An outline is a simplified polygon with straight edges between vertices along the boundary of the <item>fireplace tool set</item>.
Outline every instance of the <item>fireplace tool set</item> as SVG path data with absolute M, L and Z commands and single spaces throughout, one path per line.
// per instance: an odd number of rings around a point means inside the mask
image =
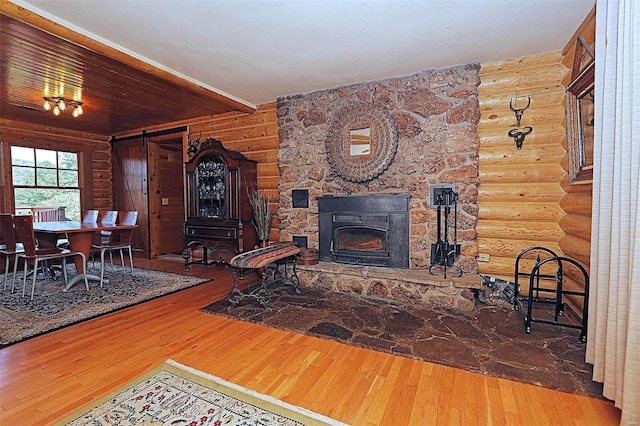
M 447 270 L 452 269 L 456 273 L 455 277 L 462 277 L 462 269 L 453 264 L 456 258 L 460 253 L 460 244 L 457 243 L 457 202 L 459 197 L 457 193 L 450 189 L 445 189 L 435 195 L 434 200 L 437 207 L 437 242 L 431 244 L 431 264 L 428 271 L 432 275 L 438 275 L 432 271 L 435 267 L 442 269 L 444 278 L 447 279 Z M 454 219 L 452 226 L 450 222 L 451 210 L 454 209 Z M 450 240 L 451 233 L 453 237 L 451 243 Z

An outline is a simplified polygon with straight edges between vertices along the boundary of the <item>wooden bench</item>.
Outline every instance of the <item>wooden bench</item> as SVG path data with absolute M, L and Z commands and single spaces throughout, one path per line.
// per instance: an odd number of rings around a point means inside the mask
M 230 308 L 234 307 L 245 298 L 253 296 L 264 308 L 268 308 L 268 303 L 270 299 L 269 285 L 276 282 L 283 282 L 291 284 L 299 295 L 300 282 L 296 270 L 297 256 L 301 251 L 294 243 L 281 243 L 245 252 L 237 255 L 229 261 L 228 265 L 231 269 L 233 279 L 232 286 L 227 298 L 231 304 Z M 259 271 L 263 268 L 260 286 L 251 291 L 250 287 L 245 292 L 238 290 L 238 280 L 249 271 Z M 281 266 L 284 271 L 279 271 Z

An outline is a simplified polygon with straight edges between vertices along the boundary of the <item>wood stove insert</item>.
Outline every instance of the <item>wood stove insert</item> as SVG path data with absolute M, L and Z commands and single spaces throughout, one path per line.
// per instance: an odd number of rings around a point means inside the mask
M 342 196 L 324 196 L 318 198 L 319 216 L 319 259 L 322 261 L 395 268 L 409 268 L 409 194 L 394 194 L 392 195 Z

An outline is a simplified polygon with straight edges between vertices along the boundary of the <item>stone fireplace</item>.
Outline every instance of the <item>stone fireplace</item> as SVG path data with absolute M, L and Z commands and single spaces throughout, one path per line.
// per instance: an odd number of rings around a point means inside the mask
M 463 281 L 477 276 L 477 246 L 475 226 L 477 221 L 478 147 L 477 125 L 480 115 L 477 93 L 479 64 L 473 63 L 314 92 L 278 98 L 278 115 L 280 148 L 278 161 L 280 172 L 279 190 L 280 204 L 277 214 L 280 228 L 280 239 L 285 241 L 304 236 L 309 247 L 320 248 L 321 216 L 319 212 L 319 200 L 330 197 L 407 194 L 409 226 L 408 251 L 408 265 L 385 268 L 353 262 L 335 263 L 321 261 L 315 270 L 301 273 L 304 282 L 332 289 L 371 295 L 377 297 L 428 302 L 430 285 L 424 282 L 440 279 L 429 274 L 431 244 L 437 240 L 437 213 L 430 203 L 430 189 L 432 185 L 453 184 L 459 196 L 457 242 L 461 248 L 455 263 L 463 272 Z M 393 121 L 397 135 L 397 151 L 393 159 L 381 174 L 362 182 L 345 179 L 335 172 L 328 159 L 326 143 L 334 119 L 343 108 L 354 103 L 365 104 L 385 110 Z M 447 279 L 432 285 L 448 297 L 454 293 L 459 296 L 462 292 L 453 281 Z M 293 207 L 293 190 L 308 190 L 308 202 L 304 208 Z M 479 288 L 475 279 L 473 284 L 464 283 L 460 288 Z M 377 274 L 381 276 L 379 280 L 372 280 Z

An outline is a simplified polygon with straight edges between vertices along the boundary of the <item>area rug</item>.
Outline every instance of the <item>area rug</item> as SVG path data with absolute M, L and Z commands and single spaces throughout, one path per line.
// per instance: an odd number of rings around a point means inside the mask
M 125 276 L 120 270 L 109 274 L 110 282 L 101 287 L 95 282 L 89 282 L 91 291 L 87 292 L 83 282 L 77 284 L 67 292 L 62 292 L 64 285 L 63 279 L 52 280 L 38 279 L 35 292 L 34 299 L 30 301 L 30 286 L 24 298 L 22 294 L 22 281 L 16 280 L 16 287 L 21 286 L 14 293 L 10 293 L 10 285 L 0 293 L 0 348 L 51 331 L 146 301 L 209 281 L 210 279 L 150 270 L 135 267 L 133 277 L 129 269 Z M 69 280 L 76 274 L 69 272 Z
M 95 426 L 108 425 L 188 425 L 199 426 L 214 425 L 237 426 L 244 425 L 283 426 L 306 425 L 343 425 L 340 422 L 263 394 L 245 388 L 217 377 L 180 364 L 172 360 L 167 362 L 56 423 L 56 425 L 91 425 Z
M 580 395 L 602 398 L 602 385 L 591 380 L 592 368 L 584 362 L 585 344 L 580 341 L 578 330 L 536 323 L 530 335 L 525 333 L 522 314 L 509 306 L 497 306 L 478 303 L 473 312 L 466 312 L 384 302 L 352 294 L 329 292 L 316 288 L 302 287 L 300 295 L 295 294 L 290 286 L 271 287 L 270 309 L 265 310 L 249 297 L 232 309 L 226 298 L 202 308 L 203 312 L 251 322 L 275 328 L 332 340 L 346 344 L 463 369 L 467 371 L 513 380 Z

